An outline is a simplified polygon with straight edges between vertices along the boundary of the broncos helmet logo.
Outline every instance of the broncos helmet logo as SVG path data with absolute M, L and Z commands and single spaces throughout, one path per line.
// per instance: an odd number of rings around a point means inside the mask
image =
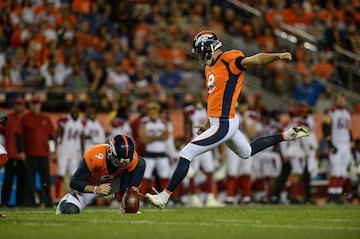
M 222 43 L 218 38 L 216 34 L 212 31 L 206 30 L 207 31 L 202 31 L 198 33 L 195 37 L 193 41 L 193 44 L 192 53 L 197 54 L 200 60 L 204 61 L 206 64 L 210 65 L 211 63 L 212 56 L 216 50 L 222 47 Z

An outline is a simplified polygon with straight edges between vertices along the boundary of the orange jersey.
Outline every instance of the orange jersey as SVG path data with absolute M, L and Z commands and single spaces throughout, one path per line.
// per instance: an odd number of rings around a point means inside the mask
M 245 54 L 241 51 L 237 50 L 233 50 L 222 53 L 215 62 L 205 67 L 205 73 L 206 81 L 208 89 L 208 117 L 216 117 L 233 118 L 235 117 L 236 105 L 243 84 L 244 74 L 243 69 L 241 69 L 237 66 L 236 61 L 239 58 L 243 58 Z
M 85 153 L 84 158 L 86 164 L 91 174 L 87 181 L 93 184 L 99 184 L 109 182 L 114 178 L 120 175 L 120 174 L 134 170 L 138 163 L 138 156 L 136 152 L 135 152 L 132 160 L 128 168 L 124 170 L 125 169 L 120 169 L 115 172 L 110 173 L 107 166 L 106 153 L 109 147 L 109 144 L 101 144 L 90 147 Z

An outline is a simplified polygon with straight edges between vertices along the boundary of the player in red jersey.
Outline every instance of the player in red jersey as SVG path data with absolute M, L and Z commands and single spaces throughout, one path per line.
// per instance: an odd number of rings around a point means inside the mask
M 117 135 L 107 144 L 99 144 L 91 147 L 84 153 L 84 158 L 79 167 L 74 174 L 70 182 L 70 187 L 74 190 L 70 193 L 65 195 L 60 201 L 56 210 L 56 214 L 78 214 L 98 196 L 109 196 L 119 191 L 122 196 L 128 187 L 139 186 L 143 176 L 145 168 L 145 160 L 139 157 L 135 150 L 135 146 L 132 140 L 127 135 Z M 122 212 L 123 207 L 119 208 Z
M 273 135 L 256 138 L 249 144 L 244 135 L 238 128 L 239 123 L 238 119 L 235 115 L 236 107 L 236 103 L 240 94 L 244 78 L 244 71 L 256 65 L 265 65 L 277 60 L 282 60 L 289 61 L 293 58 L 289 52 L 279 53 L 261 53 L 247 57 L 239 50 L 221 51 L 222 43 L 213 31 L 201 31 L 194 37 L 192 52 L 196 54 L 200 60 L 205 62 L 205 72 L 206 82 L 208 89 L 208 120 L 206 124 L 199 126 L 199 135 L 190 141 L 180 152 L 180 159 L 167 187 L 161 193 L 154 195 L 147 193 L 144 197 L 155 206 L 160 208 L 164 208 L 171 195 L 186 176 L 191 160 L 197 156 L 223 143 L 224 143 L 241 158 L 246 159 L 260 151 L 282 141 L 292 140 L 309 135 L 308 130 L 303 127 L 292 127 L 285 132 Z
M 13 112 L 9 113 L 7 122 L 6 123 L 6 127 L 4 127 L 3 134 L 5 141 L 5 147 L 7 151 L 8 155 L 8 162 L 4 166 L 5 170 L 4 179 L 1 192 L 1 204 L 6 206 L 9 203 L 11 195 L 13 191 L 13 181 L 16 176 L 16 206 L 23 206 L 25 201 L 26 189 L 26 181 L 27 183 L 26 175 L 25 158 L 21 159 L 17 150 L 16 145 L 16 140 L 15 131 L 19 120 L 24 113 L 26 109 L 25 99 L 18 97 L 15 101 Z
M 19 154 L 19 158 L 25 159 L 26 176 L 27 178 L 25 206 L 30 207 L 44 206 L 49 207 L 53 207 L 53 204 L 50 192 L 50 184 L 51 186 L 49 161 L 56 159 L 56 148 L 54 139 L 55 133 L 55 129 L 51 120 L 47 114 L 43 113 L 41 109 L 42 105 L 42 99 L 38 96 L 34 95 L 30 100 L 29 105 L 29 111 L 20 117 L 15 133 L 16 135 L 16 143 Z M 40 203 L 38 206 L 34 196 L 39 193 L 35 185 L 37 172 L 39 174 L 41 185 L 41 190 Z

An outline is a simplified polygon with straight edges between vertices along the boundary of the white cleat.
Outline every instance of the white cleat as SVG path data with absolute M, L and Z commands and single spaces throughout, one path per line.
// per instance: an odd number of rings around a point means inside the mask
M 214 195 L 215 194 L 210 193 L 212 194 L 208 194 L 205 206 L 208 207 L 223 207 L 226 205 L 216 199 Z
M 153 206 L 160 208 L 158 209 L 162 209 L 165 208 L 167 201 L 167 200 L 162 197 L 161 194 L 161 193 L 153 195 L 154 194 L 147 193 L 146 192 L 145 197 Z
M 62 202 L 66 201 L 67 199 L 70 195 L 70 193 L 67 193 L 58 203 L 58 204 L 56 208 L 56 215 L 62 214 L 61 210 L 61 206 Z
M 191 202 L 190 206 L 195 207 L 203 207 L 203 205 L 200 199 L 197 195 L 192 195 L 191 198 Z
M 288 129 L 288 130 L 284 132 L 286 140 L 294 140 L 303 137 L 309 136 L 310 134 L 310 132 L 305 127 L 299 126 L 295 126 Z

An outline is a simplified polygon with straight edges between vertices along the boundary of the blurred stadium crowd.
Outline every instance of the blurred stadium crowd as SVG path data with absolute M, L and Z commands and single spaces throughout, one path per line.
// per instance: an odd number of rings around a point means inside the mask
M 2 106 L 11 106 L 17 93 L 42 92 L 47 111 L 66 111 L 60 103 L 78 101 L 99 105 L 99 110 L 106 111 L 107 107 L 121 95 L 127 95 L 132 102 L 136 97 L 151 98 L 162 92 L 178 94 L 175 104 L 181 106 L 184 91 L 196 91 L 203 83 L 201 74 L 190 53 L 193 36 L 200 30 L 208 28 L 216 31 L 228 47 L 242 49 L 247 56 L 260 51 L 270 52 L 286 50 L 274 34 L 280 24 L 285 23 L 314 35 L 316 40 L 316 51 L 309 51 L 300 39 L 295 43 L 296 47 L 293 51 L 295 60 L 293 64 L 276 63 L 271 65 L 264 71 L 254 70 L 250 73 L 261 77 L 263 86 L 278 93 L 293 96 L 298 101 L 306 99 L 307 103 L 314 105 L 320 93 L 326 91 L 325 82 L 330 82 L 340 85 L 347 85 L 348 77 L 344 69 L 336 67 L 333 63 L 340 60 L 355 64 L 359 63 L 334 51 L 334 46 L 338 45 L 357 54 L 360 52 L 359 19 L 359 6 L 357 1 L 234 1 L 249 3 L 263 15 L 253 15 L 235 6 L 229 1 L 206 1 L 202 0 L 184 1 L 157 1 L 135 0 L 131 1 L 79 0 L 68 1 L 54 0 L 29 0 L 19 1 L 1 0 L 0 38 L 0 85 L 2 89 L 0 100 Z M 354 84 L 352 90 L 359 89 Z
M 360 55 L 360 3 L 355 0 L 322 1 L 318 0 L 299 1 L 273 0 L 251 1 L 187 0 L 171 1 L 132 0 L 126 1 L 106 0 L 0 0 L 0 107 L 11 109 L 16 106 L 16 100 L 21 97 L 30 102 L 34 93 L 40 97 L 43 112 L 62 112 L 68 115 L 72 106 L 78 105 L 86 118 L 101 112 L 108 114 L 111 127 L 105 134 L 109 137 L 116 128 L 134 137 L 139 148 L 147 146 L 139 139 L 138 132 L 142 119 L 147 113 L 147 102 L 158 102 L 169 128 L 171 145 L 169 167 L 176 158 L 176 154 L 184 140 L 190 140 L 189 132 L 184 132 L 184 139 L 173 138 L 169 112 L 174 109 L 184 111 L 184 126 L 188 115 L 185 108 L 190 105 L 196 106 L 196 96 L 205 86 L 201 69 L 190 54 L 193 36 L 200 30 L 210 29 L 218 33 L 226 48 L 237 48 L 250 55 L 260 52 L 292 51 L 295 60 L 292 64 L 274 63 L 264 70 L 255 69 L 248 72 L 260 78 L 262 87 L 279 95 L 289 96 L 295 105 L 286 112 L 268 112 L 261 103 L 261 94 L 249 95 L 243 116 L 252 120 L 249 138 L 262 134 L 261 129 L 272 120 L 280 123 L 279 130 L 296 117 L 304 118 L 316 112 L 318 97 L 325 96 L 330 98 L 335 91 L 328 88 L 328 84 L 342 87 L 349 86 L 350 77 L 348 72 L 334 63 L 343 62 L 356 66 L 360 62 L 339 53 L 334 49 L 335 45 Z M 202 173 L 199 178 L 189 180 L 187 185 L 192 193 L 204 191 L 200 186 L 205 182 L 206 194 L 214 194 L 207 206 L 238 202 L 245 203 L 252 201 L 265 203 L 271 201 L 277 178 L 281 175 L 284 162 L 281 149 L 276 149 L 276 155 L 263 164 L 246 166 L 249 170 L 242 175 L 237 172 L 233 175 L 227 175 L 225 154 L 222 148 L 213 153 L 214 168 L 208 172 Z M 303 176 L 307 164 L 300 164 L 302 171 L 288 172 L 290 180 L 278 185 L 276 198 L 272 202 L 280 202 L 281 192 L 285 192 L 282 201 L 287 204 L 289 197 L 293 203 L 310 202 L 314 193 L 324 194 L 324 192 L 309 191 L 309 182 L 301 182 L 302 178 L 317 177 L 327 180 L 327 174 L 321 175 L 311 172 Z M 316 38 L 316 50 L 311 50 L 300 40 L 294 43 L 292 50 L 280 43 L 275 34 L 283 23 L 308 33 Z M 344 190 L 349 195 L 357 194 L 358 173 L 353 170 Z M 326 159 L 330 149 L 320 139 L 316 153 L 316 159 Z M 207 204 L 206 195 L 202 198 L 190 197 L 183 202 L 198 205 Z M 275 167 L 271 175 L 257 175 L 268 162 Z M 252 14 L 236 6 L 237 1 L 257 10 L 261 14 Z M 230 177 L 234 185 L 242 185 L 236 189 L 226 188 L 223 179 Z M 359 160 L 359 149 L 353 148 L 354 168 Z M 355 80 L 349 90 L 359 93 L 360 83 Z M 291 117 L 285 121 L 276 117 L 280 113 L 286 113 Z M 182 189 L 176 202 L 182 202 L 181 194 L 186 194 L 186 189 Z M 302 149 L 299 158 L 306 157 L 306 146 Z M 218 199 L 222 190 L 226 196 Z M 54 195 L 53 202 L 62 195 Z M 136 117 L 130 119 L 130 113 L 134 113 Z M 159 180 L 159 184 L 164 185 L 164 181 Z M 133 127 L 123 126 L 131 123 Z M 350 196 L 343 201 L 352 200 Z M 163 175 L 157 171 L 156 176 Z M 322 129 L 312 129 L 317 132 Z M 356 112 L 356 108 L 349 110 Z

